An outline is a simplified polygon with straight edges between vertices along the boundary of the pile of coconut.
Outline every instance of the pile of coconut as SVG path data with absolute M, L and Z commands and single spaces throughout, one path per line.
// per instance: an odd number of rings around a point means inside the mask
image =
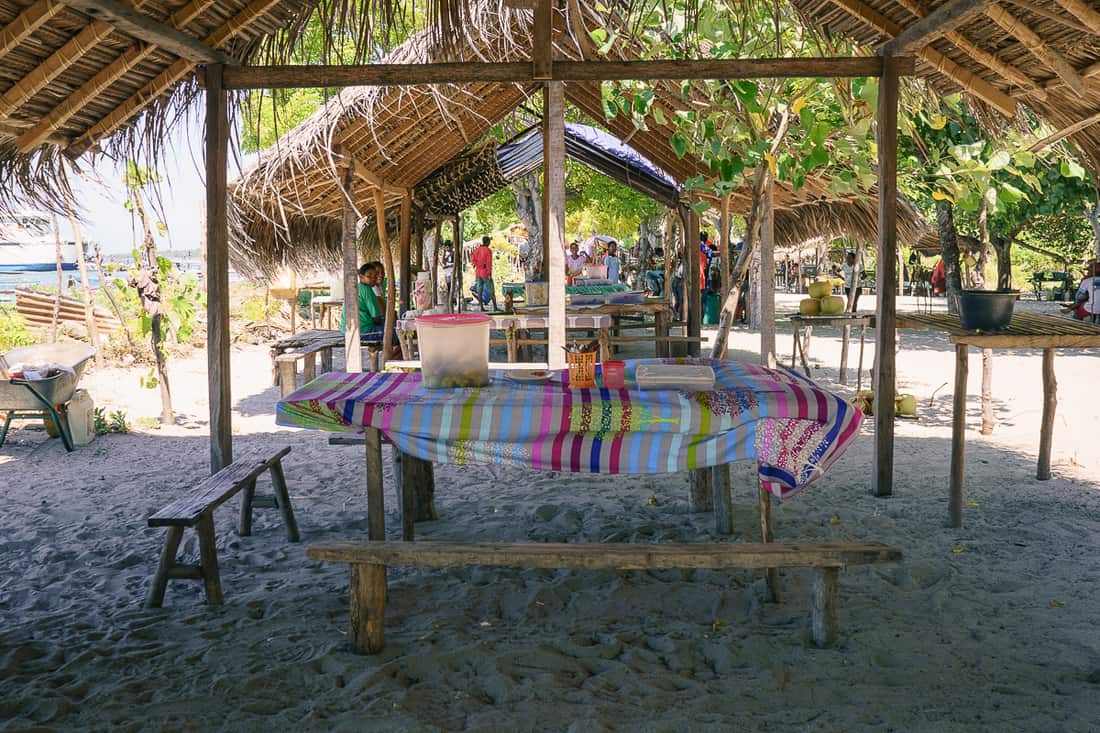
M 831 294 L 835 282 L 843 282 L 827 279 L 818 279 L 810 284 L 808 288 L 809 297 L 801 300 L 799 306 L 800 314 L 805 316 L 818 315 L 836 315 L 845 312 L 846 302 L 843 297 Z

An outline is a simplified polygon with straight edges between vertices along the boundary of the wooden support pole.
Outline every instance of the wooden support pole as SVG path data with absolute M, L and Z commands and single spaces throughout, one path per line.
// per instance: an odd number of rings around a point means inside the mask
M 714 505 L 712 483 L 712 469 L 707 468 L 693 470 L 689 472 L 690 490 L 690 503 L 692 512 L 708 512 L 714 510 Z
M 688 207 L 682 210 L 682 217 L 684 225 L 683 250 L 684 275 L 682 285 L 685 304 L 686 336 L 698 338 L 701 334 L 702 296 L 700 278 L 700 251 L 699 246 L 700 224 L 699 216 L 693 208 Z M 699 341 L 688 343 L 688 353 L 693 356 L 698 356 L 700 352 Z
M 1050 467 L 1053 431 L 1057 399 L 1057 386 L 1054 368 L 1054 348 L 1044 348 L 1042 358 L 1043 402 L 1038 463 L 1036 478 L 1040 480 L 1049 480 L 1052 476 Z
M 547 82 L 544 86 L 543 99 L 544 149 L 543 226 L 544 250 L 548 255 L 546 262 L 548 285 L 548 360 L 550 369 L 562 369 L 566 366 L 564 348 L 566 338 L 565 319 L 565 271 L 564 262 L 565 192 L 564 85 L 559 82 Z
M 532 67 L 531 72 L 533 80 L 552 80 L 553 22 L 553 16 L 554 4 L 553 0 L 535 0 L 533 16 L 532 51 Z
M 376 654 L 383 650 L 384 644 L 384 612 L 387 592 L 386 585 L 386 565 L 363 563 L 354 563 L 350 566 L 350 616 L 349 639 L 353 651 L 362 654 Z
M 431 301 L 433 305 L 439 305 L 439 293 L 440 287 L 439 278 L 439 257 L 442 244 L 442 222 L 437 220 L 434 229 L 434 242 L 432 248 L 431 273 L 432 297 Z
M 232 463 L 232 410 L 230 361 L 227 188 L 228 119 L 227 96 L 222 84 L 223 66 L 210 64 L 204 71 L 206 86 L 206 223 L 207 261 L 204 275 L 207 291 L 207 349 L 209 392 L 211 475 Z
M 715 518 L 715 527 L 718 534 L 728 535 L 733 533 L 733 516 L 730 471 L 730 464 L 722 464 L 711 468 L 712 476 L 711 480 Z
M 765 543 L 774 543 L 774 519 L 770 493 L 758 484 L 758 495 L 761 532 L 761 541 Z M 773 603 L 780 603 L 780 582 L 778 569 L 773 567 L 765 569 L 766 585 L 766 601 Z
M 352 164 L 345 169 L 342 178 L 342 189 L 341 250 L 342 254 L 345 356 L 345 371 L 355 373 L 362 372 L 361 334 L 366 324 L 360 324 L 358 304 L 358 256 L 356 244 L 356 231 L 357 215 L 354 204 L 354 187 L 356 179 Z
M 720 212 L 720 232 L 719 236 L 720 250 L 720 269 L 721 277 L 720 286 L 723 300 L 730 289 L 730 271 L 732 246 L 730 240 L 730 203 L 731 195 L 722 196 Z
M 965 468 L 965 439 L 968 368 L 968 346 L 960 343 L 956 348 L 956 363 L 953 402 L 951 457 L 950 466 L 950 486 L 949 509 L 951 527 L 961 527 L 963 522 L 962 517 Z
M 463 282 L 463 276 L 465 261 L 465 250 L 463 242 L 463 228 L 461 215 L 457 215 L 454 220 L 453 230 L 455 239 L 453 246 L 455 256 L 453 274 L 453 296 L 456 302 L 454 306 L 455 312 L 461 312 L 465 310 L 465 300 Z
M 989 435 L 993 433 L 996 423 L 992 402 L 993 349 L 982 348 L 981 353 L 982 361 L 981 408 L 981 435 Z
M 384 489 L 381 447 L 381 433 L 375 428 L 367 428 L 364 433 L 366 479 L 368 511 L 368 539 L 374 541 L 385 541 Z
M 381 352 L 378 356 L 379 365 L 378 370 L 383 371 L 385 362 L 392 352 L 393 342 L 393 331 L 395 323 L 395 271 L 392 254 L 386 232 L 385 213 L 385 201 L 383 189 L 375 187 L 374 192 L 375 215 L 382 258 L 386 276 L 385 309 L 384 329 Z
M 814 567 L 811 594 L 811 634 L 814 644 L 821 649 L 830 646 L 836 641 L 838 627 L 837 616 L 838 583 L 839 567 Z
M 896 378 L 896 292 L 897 276 L 895 255 L 897 243 L 897 149 L 899 78 L 893 57 L 884 57 L 884 74 L 880 81 L 877 115 L 878 149 L 878 212 L 876 338 L 876 358 L 874 395 L 875 453 L 871 488 L 876 496 L 892 495 L 894 459 L 894 429 Z
M 775 305 L 775 262 L 774 181 L 769 175 L 765 187 L 764 209 L 761 227 L 759 302 L 760 334 L 760 365 L 775 369 L 777 362 L 776 352 Z
M 401 200 L 399 224 L 399 267 L 400 297 L 397 310 L 398 316 L 412 308 L 410 299 L 411 291 L 411 207 L 412 199 L 410 194 L 406 193 Z

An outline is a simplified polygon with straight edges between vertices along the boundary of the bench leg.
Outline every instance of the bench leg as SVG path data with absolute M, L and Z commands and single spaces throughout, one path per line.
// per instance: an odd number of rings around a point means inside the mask
M 714 510 L 714 504 L 712 486 L 712 470 L 709 468 L 690 470 L 690 500 L 692 512 L 708 512 Z
M 305 384 L 313 381 L 316 377 L 316 371 L 317 357 L 316 353 L 305 354 L 303 361 L 303 383 Z
M 817 647 L 824 648 L 835 643 L 837 636 L 837 604 L 839 567 L 814 567 L 811 594 L 811 625 L 812 639 Z
M 183 527 L 168 527 L 168 531 L 153 582 L 146 599 L 145 605 L 149 608 L 158 608 L 162 607 L 170 572 L 176 565 L 176 556 L 183 534 Z
M 762 486 L 758 486 L 761 529 L 761 541 L 765 543 L 774 542 L 773 517 L 770 495 Z M 767 589 L 765 598 L 767 602 L 777 603 L 780 601 L 779 580 L 779 572 L 777 568 L 767 568 L 765 572 Z
M 329 373 L 333 371 L 333 364 L 332 347 L 324 348 L 320 353 L 321 355 L 321 373 Z
M 256 482 L 253 478 L 244 487 L 242 492 L 239 522 L 239 536 L 251 536 L 252 532 L 252 518 L 253 508 L 256 490 Z
M 289 542 L 298 542 L 300 538 L 299 531 L 293 511 L 280 459 L 270 466 L 270 471 L 275 499 L 282 516 Z M 254 480 L 252 486 L 254 490 Z
M 384 491 L 381 448 L 381 433 L 375 428 L 367 428 L 364 432 L 366 481 L 367 487 L 368 521 L 368 539 L 374 541 L 385 541 Z
M 208 605 L 220 605 L 224 602 L 217 559 L 212 512 L 208 512 L 198 520 L 196 527 L 199 542 L 200 556 L 200 565 Z
M 384 644 L 384 613 L 386 598 L 386 565 L 354 563 L 350 565 L 350 618 L 349 639 L 354 652 L 362 654 L 376 654 L 382 651 Z
M 713 497 L 716 530 L 717 534 L 729 535 L 733 533 L 732 502 L 729 464 L 724 464 L 711 468 Z
M 278 362 L 279 381 L 281 397 L 285 398 L 295 390 L 296 376 L 296 362 L 290 361 Z

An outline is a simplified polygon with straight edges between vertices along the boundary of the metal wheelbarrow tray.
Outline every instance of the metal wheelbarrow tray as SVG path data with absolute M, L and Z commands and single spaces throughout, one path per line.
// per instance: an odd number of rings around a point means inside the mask
M 17 348 L 2 355 L 9 368 L 19 364 L 30 366 L 55 365 L 72 369 L 42 380 L 0 379 L 0 412 L 6 413 L 3 426 L 0 430 L 0 448 L 4 443 L 11 421 L 17 418 L 36 417 L 46 412 L 53 420 L 67 451 L 74 450 L 67 415 L 66 404 L 70 401 L 88 362 L 95 355 L 95 350 L 83 344 L 71 343 L 56 343 Z

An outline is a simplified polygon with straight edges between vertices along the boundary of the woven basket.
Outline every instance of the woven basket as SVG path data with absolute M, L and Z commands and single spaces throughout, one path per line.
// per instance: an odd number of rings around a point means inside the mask
M 567 352 L 566 356 L 569 373 L 570 387 L 595 387 L 595 374 L 596 352 Z

